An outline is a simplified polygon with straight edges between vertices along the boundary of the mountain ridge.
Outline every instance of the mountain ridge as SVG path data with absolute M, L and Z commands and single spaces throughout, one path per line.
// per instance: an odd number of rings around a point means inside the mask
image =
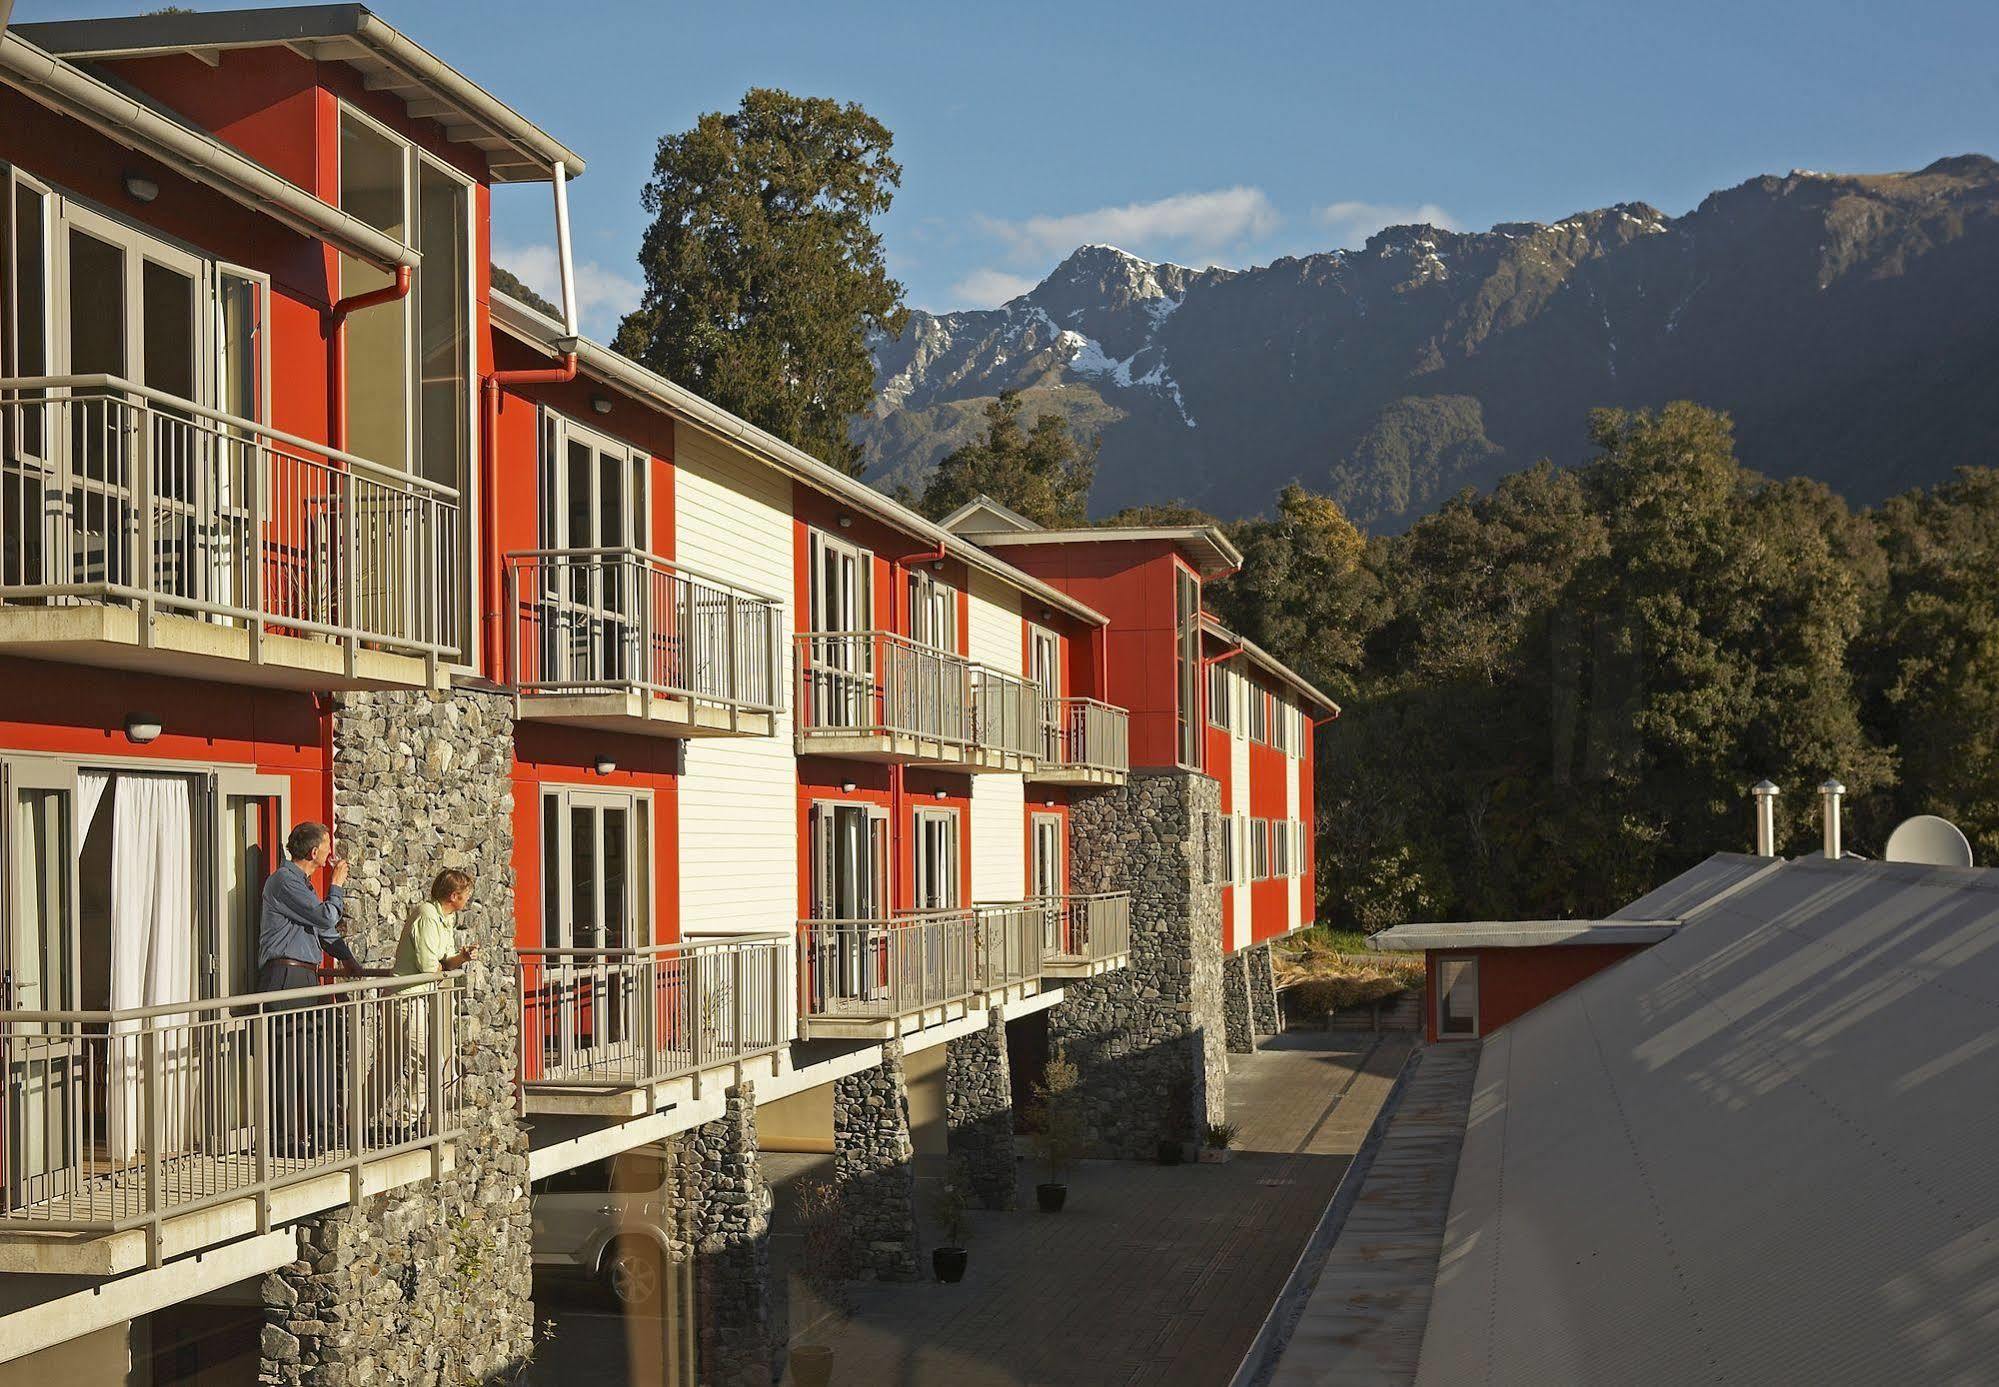
M 1595 405 L 1646 407 L 1685 397 L 1732 411 L 1747 464 L 1774 475 L 1814 475 L 1860 503 L 1948 476 L 1955 466 L 1999 457 L 1999 403 L 1985 383 L 1999 367 L 1999 161 L 1975 154 L 1947 157 L 1911 173 L 1762 175 L 1711 193 L 1679 218 L 1639 201 L 1471 232 L 1415 224 L 1384 227 L 1358 249 L 1318 252 L 1236 270 L 1153 262 L 1101 243 L 1077 248 L 1030 291 L 992 309 L 913 315 L 901 339 L 875 342 L 879 404 L 855 428 L 876 485 L 918 485 L 942 453 L 979 433 L 984 404 L 1005 388 L 1103 438 L 1094 513 L 1175 496 L 1230 517 L 1259 512 L 1290 479 L 1333 493 L 1357 520 L 1384 531 L 1402 528 L 1465 485 L 1484 487 L 1545 455 L 1565 464 L 1583 460 L 1585 413 Z

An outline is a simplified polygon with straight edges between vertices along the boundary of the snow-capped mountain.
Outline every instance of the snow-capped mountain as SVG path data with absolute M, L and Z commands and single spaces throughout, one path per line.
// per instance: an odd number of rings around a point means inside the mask
M 1465 485 L 1482 486 L 1545 455 L 1567 464 L 1586 455 L 1585 414 L 1596 405 L 1649 406 L 1689 397 L 1733 412 L 1744 461 L 1768 473 L 1816 475 L 1861 502 L 1946 476 L 1955 465 L 1999 460 L 1999 162 L 1976 155 L 1940 160 L 1916 174 L 1765 176 L 1711 196 L 1681 218 L 1638 203 L 1470 234 L 1417 225 L 1386 228 L 1357 251 L 1310 255 L 1241 271 L 1151 263 L 1110 246 L 1082 246 L 1032 290 L 996 309 L 914 315 L 901 339 L 875 343 L 880 401 L 857 429 L 877 485 L 917 484 L 940 455 L 979 432 L 984 404 L 1006 387 L 1025 392 L 1031 413 L 1054 408 L 1103 440 L 1094 511 L 1178 497 L 1228 516 L 1258 512 L 1289 479 L 1333 492 L 1359 520 L 1398 529 Z

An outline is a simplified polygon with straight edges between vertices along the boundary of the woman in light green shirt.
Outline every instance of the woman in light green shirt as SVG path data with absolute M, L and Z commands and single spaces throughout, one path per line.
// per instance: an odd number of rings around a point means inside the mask
M 459 949 L 451 919 L 467 906 L 473 890 L 473 877 L 462 871 L 447 868 L 435 877 L 428 899 L 416 906 L 408 917 L 394 957 L 393 970 L 397 976 L 434 975 L 461 969 L 476 952 L 470 944 Z M 429 998 L 412 995 L 400 1001 L 403 1014 L 394 1094 L 390 1106 L 401 1140 L 414 1140 L 419 1136 L 427 1105 L 427 1067 Z

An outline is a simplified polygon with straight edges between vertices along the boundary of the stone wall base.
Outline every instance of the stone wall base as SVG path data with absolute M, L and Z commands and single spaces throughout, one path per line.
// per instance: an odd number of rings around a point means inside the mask
M 946 1133 L 951 1153 L 962 1162 L 975 1199 L 986 1210 L 1009 1210 L 1016 1207 L 1017 1163 L 1011 1081 L 1003 1013 L 997 1008 L 990 1009 L 985 1029 L 945 1043 Z
M 852 1232 L 858 1271 L 883 1280 L 914 1280 L 918 1274 L 918 1240 L 915 1211 L 914 1151 L 910 1134 L 907 1086 L 900 1042 L 886 1041 L 881 1064 L 834 1081 L 835 1179 L 840 1191 L 842 1214 Z
M 1282 1032 L 1282 1020 L 1277 998 L 1274 971 L 1274 951 L 1271 944 L 1267 943 L 1243 951 L 1249 992 L 1250 1024 L 1254 1034 L 1260 1036 L 1276 1035 Z
M 1222 997 L 1227 1049 L 1232 1054 L 1246 1054 L 1255 1050 L 1252 1028 L 1250 971 L 1245 955 L 1248 951 L 1239 951 L 1225 957 L 1222 962 Z
M 699 1382 L 720 1387 L 766 1387 L 774 1380 L 770 1296 L 769 1238 L 771 1195 L 762 1173 L 756 1127 L 754 1086 L 748 1082 L 727 1091 L 724 1116 L 675 1138 L 682 1158 L 684 1211 L 681 1219 L 695 1259 L 695 1302 Z

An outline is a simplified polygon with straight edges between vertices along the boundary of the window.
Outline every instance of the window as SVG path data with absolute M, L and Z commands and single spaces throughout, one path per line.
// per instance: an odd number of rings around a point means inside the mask
M 1212 726 L 1228 730 L 1232 725 L 1231 717 L 1232 709 L 1231 699 L 1232 683 L 1230 671 L 1223 663 L 1217 663 L 1209 667 L 1208 684 L 1208 721 Z
M 1272 876 L 1278 878 L 1288 878 L 1290 874 L 1290 838 L 1288 821 L 1271 821 Z
M 1248 735 L 1252 741 L 1267 745 L 1270 736 L 1269 723 L 1269 696 L 1259 685 L 1248 683 L 1247 693 L 1248 715 Z
M 1051 763 L 1060 763 L 1065 759 L 1062 717 L 1060 649 L 1056 636 L 1051 631 L 1029 624 L 1032 677 L 1038 692 L 1042 747 L 1041 757 Z
M 867 551 L 816 530 L 809 535 L 810 587 L 810 630 L 818 632 L 866 631 L 871 617 L 871 583 L 872 557 Z
M 1252 879 L 1257 881 L 1268 880 L 1270 873 L 1269 820 L 1259 819 L 1251 820 L 1252 844 Z
M 1291 711 L 1290 705 L 1280 696 L 1273 695 L 1272 745 L 1279 750 L 1288 750 L 1290 745 Z
M 1216 821 L 1219 837 L 1219 849 L 1218 860 L 1211 861 L 1209 876 L 1211 883 L 1233 884 L 1237 875 L 1236 835 L 1234 817 L 1226 815 L 1216 815 Z
M 1437 1037 L 1442 1038 L 1477 1038 L 1479 1031 L 1477 959 L 1474 955 L 1439 956 L 1436 961 L 1437 993 L 1435 1023 Z
M 1200 591 L 1197 579 L 1184 569 L 1176 569 L 1176 667 L 1178 752 L 1181 765 L 1198 769 L 1202 763 L 1201 726 L 1196 708 L 1201 691 L 1199 680 L 1200 650 Z
M 652 870 L 649 796 L 635 793 L 571 789 L 546 789 L 542 803 L 543 947 L 554 949 L 636 949 L 651 945 Z
M 810 826 L 812 861 L 811 915 L 816 919 L 865 920 L 887 917 L 888 852 L 887 813 L 863 804 L 821 802 L 810 807 Z
M 1055 898 L 1067 893 L 1063 859 L 1063 818 L 1056 814 L 1036 814 L 1031 817 L 1033 850 L 1030 871 L 1029 893 L 1032 898 Z
M 958 847 L 958 813 L 954 810 L 923 809 L 916 812 L 914 852 L 914 908 L 923 911 L 956 909 L 959 905 L 960 861 Z
M 467 181 L 357 111 L 343 107 L 340 118 L 339 157 L 340 207 L 345 211 L 421 254 L 409 296 L 350 314 L 347 323 L 348 450 L 463 492 L 469 480 L 472 346 L 470 223 L 471 189 Z M 393 279 L 386 270 L 342 255 L 340 293 L 344 297 L 386 286 Z
M 909 616 L 909 635 L 916 643 L 940 650 L 955 652 L 957 648 L 957 591 L 928 572 L 910 572 L 908 580 Z

